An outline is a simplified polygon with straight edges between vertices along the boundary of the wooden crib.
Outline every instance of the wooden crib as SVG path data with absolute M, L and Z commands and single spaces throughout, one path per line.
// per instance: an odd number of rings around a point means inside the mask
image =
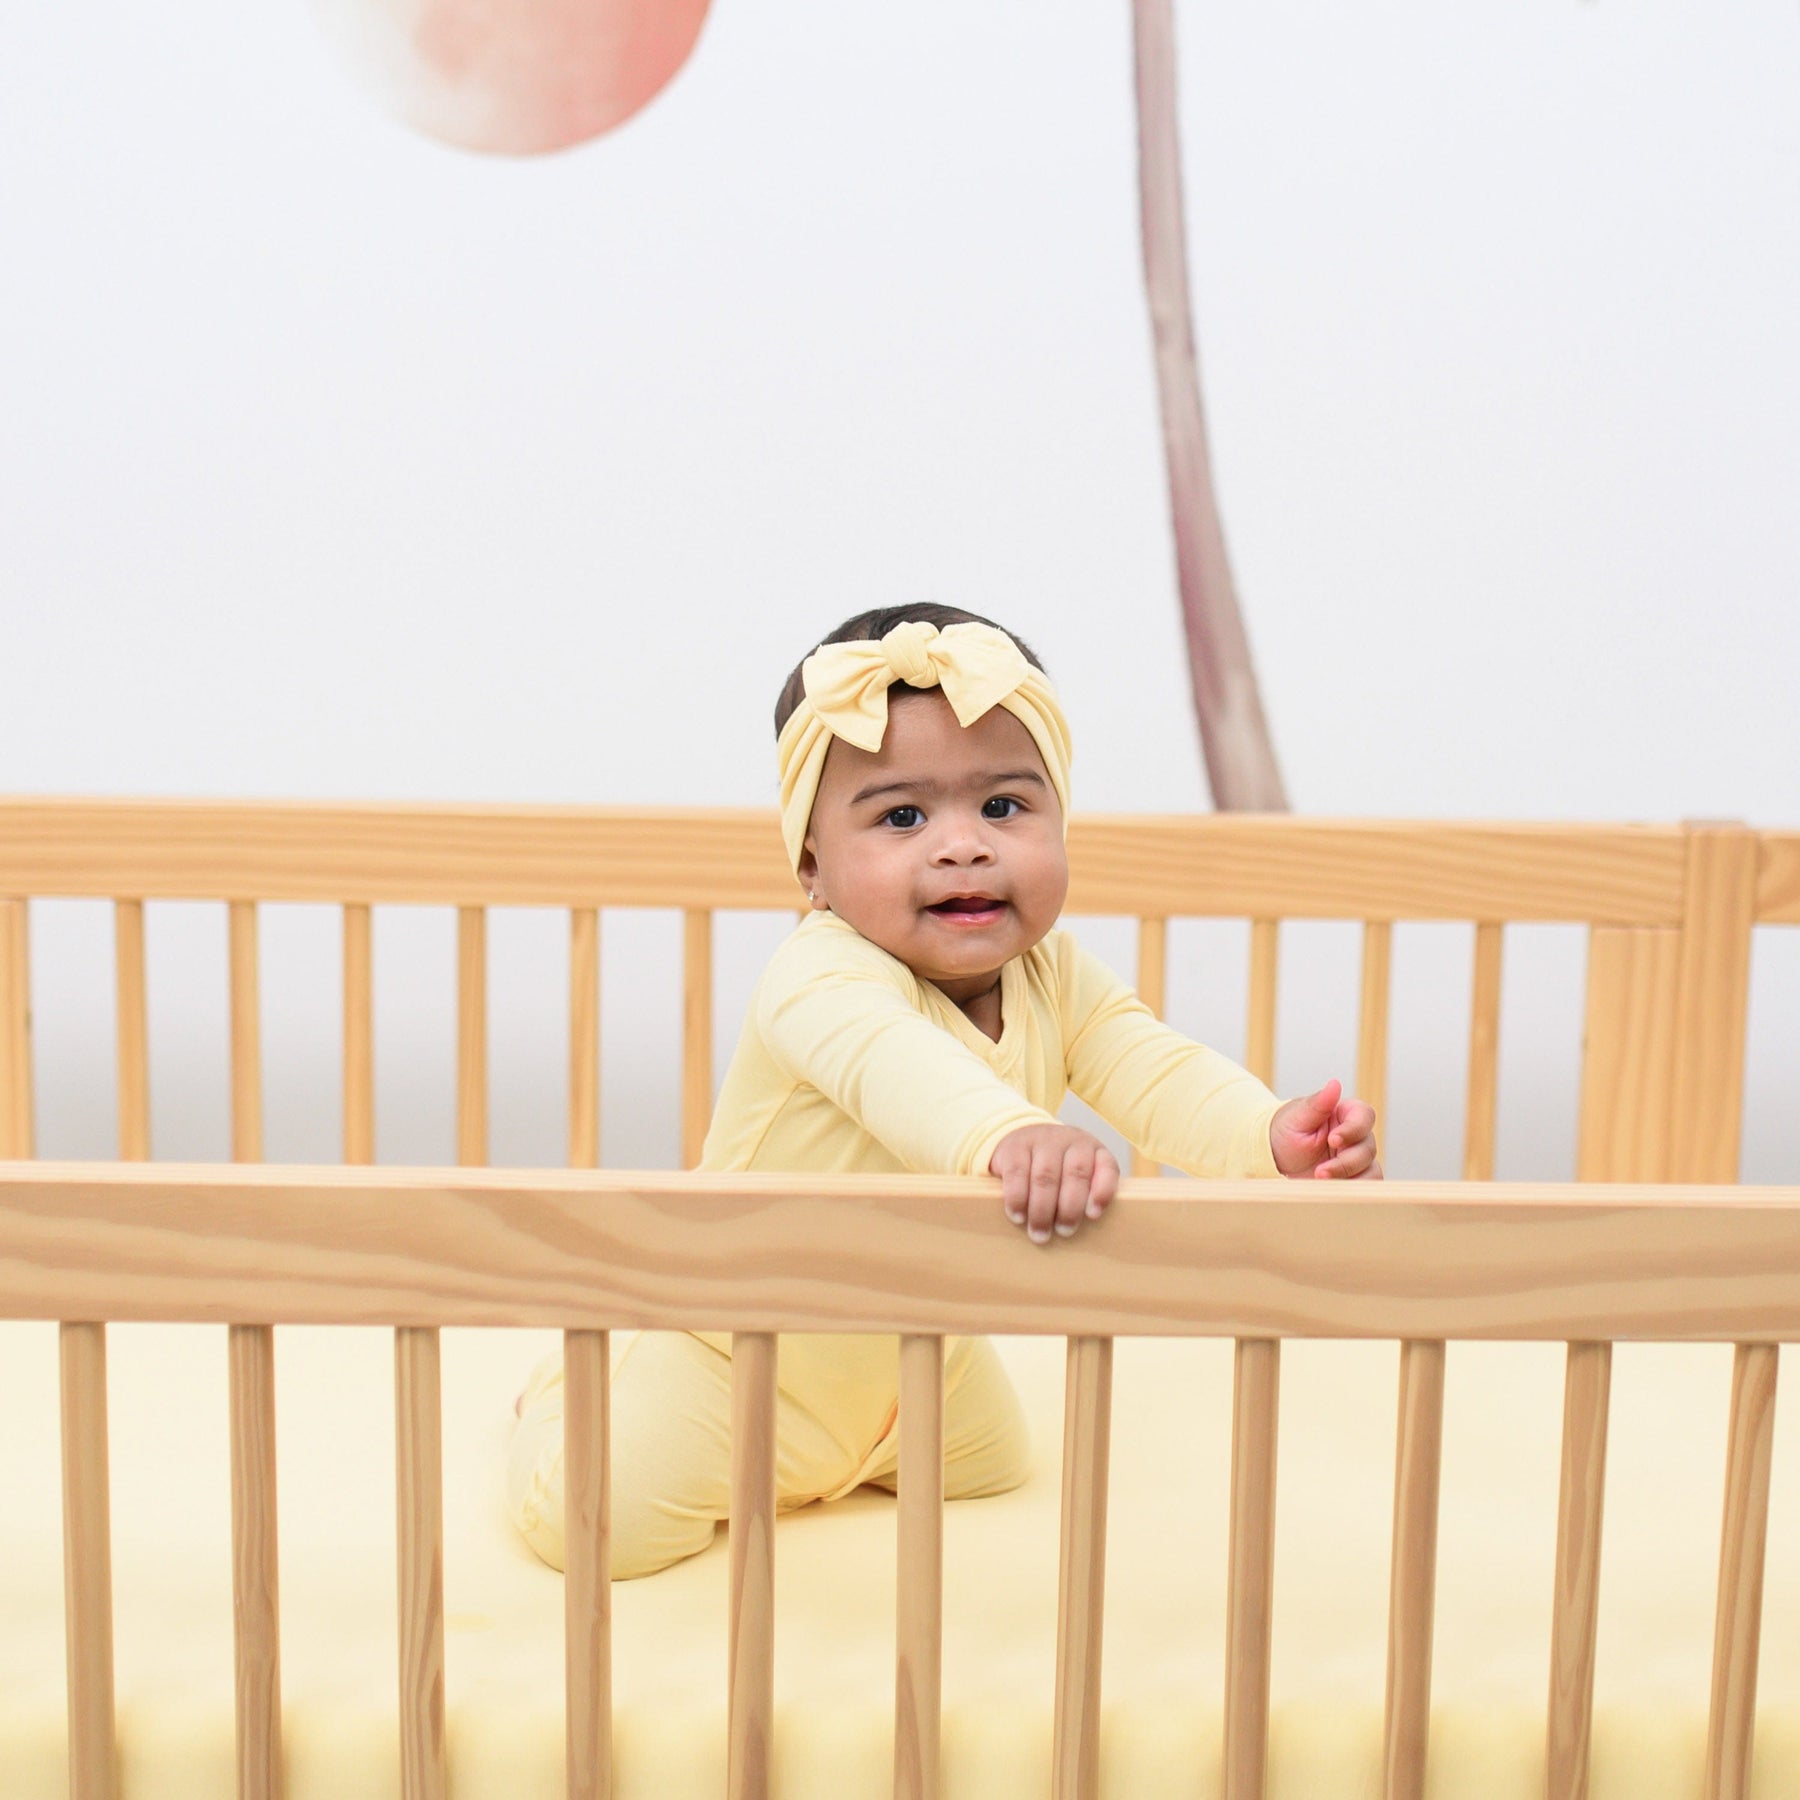
M 1547 1738 L 1548 1793 L 1586 1793 L 1612 1342 L 1629 1339 L 1730 1341 L 1735 1351 L 1705 1783 L 1708 1796 L 1749 1795 L 1777 1345 L 1800 1334 L 1800 1187 L 1737 1189 L 1752 927 L 1800 923 L 1800 836 L 1726 825 L 1589 827 L 1314 821 L 1281 817 L 1085 818 L 1072 828 L 1070 913 L 1135 918 L 1139 992 L 1162 1006 L 1171 918 L 1250 920 L 1248 1066 L 1272 1077 L 1281 921 L 1363 922 L 1356 1092 L 1384 1108 L 1394 922 L 1455 919 L 1476 925 L 1463 1182 L 1326 1188 L 1134 1178 L 1078 1256 L 1032 1254 L 973 1181 L 715 1177 L 598 1170 L 599 920 L 603 908 L 679 908 L 683 922 L 682 1147 L 692 1163 L 712 1098 L 714 913 L 795 904 L 772 815 L 736 811 L 23 800 L 0 802 L 0 1158 L 0 1317 L 60 1321 L 71 1787 L 78 1800 L 115 1794 L 105 1323 L 170 1319 L 229 1325 L 239 1794 L 281 1792 L 281 1699 L 274 1520 L 273 1324 L 394 1326 L 398 1437 L 401 1765 L 409 1797 L 446 1792 L 438 1335 L 443 1326 L 548 1325 L 564 1331 L 568 1390 L 567 1789 L 573 1797 L 609 1793 L 612 1730 L 607 1548 L 609 1330 L 685 1326 L 735 1332 L 730 1614 L 729 1793 L 770 1792 L 774 1334 L 859 1329 L 902 1336 L 895 1794 L 938 1792 L 942 1336 L 975 1331 L 1063 1335 L 1068 1345 L 1053 1763 L 1059 1797 L 1098 1792 L 1101 1609 L 1113 1337 L 1196 1334 L 1236 1339 L 1222 1792 L 1264 1793 L 1278 1376 L 1283 1338 L 1373 1336 L 1402 1342 L 1388 1631 L 1385 1793 L 1424 1795 L 1445 1340 L 1505 1337 L 1568 1343 Z M 35 1163 L 28 929 L 33 901 L 99 896 L 116 910 L 118 1162 Z M 374 1167 L 371 908 L 398 902 L 457 909 L 456 1170 Z M 1493 1183 L 1503 931 L 1519 920 L 1585 924 L 1588 946 L 1576 1185 Z M 342 906 L 344 1168 L 257 1166 L 262 1155 L 258 908 L 288 901 Z M 144 908 L 168 898 L 222 902 L 228 915 L 232 1165 L 150 1163 Z M 569 915 L 568 1171 L 487 1170 L 486 913 L 496 907 L 564 908 Z

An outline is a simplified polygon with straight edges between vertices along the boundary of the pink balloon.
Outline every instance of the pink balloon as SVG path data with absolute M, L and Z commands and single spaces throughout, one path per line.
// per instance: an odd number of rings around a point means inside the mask
M 567 147 L 609 131 L 647 104 L 677 73 L 697 40 L 709 0 L 311 0 L 327 39 L 354 75 L 392 116 L 430 136 L 469 150 L 513 154 L 541 153 Z

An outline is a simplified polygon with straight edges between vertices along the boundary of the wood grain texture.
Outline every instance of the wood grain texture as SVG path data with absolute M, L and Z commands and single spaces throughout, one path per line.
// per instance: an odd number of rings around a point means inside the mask
M 607 1800 L 612 1792 L 612 1700 L 610 1536 L 610 1405 L 609 1338 L 606 1332 L 570 1331 L 564 1334 L 565 1464 L 564 1527 L 565 1555 L 566 1773 L 568 1800 Z
M 1503 933 L 1501 924 L 1487 920 L 1476 924 L 1463 1167 L 1463 1179 L 1470 1181 L 1490 1180 L 1493 1174 L 1497 1127 L 1498 1069 Z
M 228 908 L 228 930 L 232 1159 L 239 1161 L 259 1161 L 263 1153 L 263 1109 L 257 909 L 253 902 L 231 902 Z
M 395 1332 L 399 1649 L 399 1717 L 403 1800 L 443 1800 L 446 1794 L 440 1345 L 436 1329 L 402 1328 Z
M 0 894 L 438 904 L 787 908 L 796 903 L 773 810 L 109 800 L 18 798 L 0 801 Z M 1683 833 L 1667 827 L 1325 819 L 1213 814 L 1191 817 L 1078 815 L 1070 825 L 1070 912 L 1113 915 L 1550 920 L 1674 925 L 1681 915 Z M 1765 881 L 1775 908 L 1792 906 L 1791 853 L 1779 839 Z
M 1402 1343 L 1388 1646 L 1384 1764 L 1384 1800 L 1424 1800 L 1429 1732 L 1445 1353 L 1443 1342 L 1410 1340 Z
M 1262 1800 L 1265 1788 L 1268 1735 L 1274 1555 L 1280 1344 L 1274 1339 L 1240 1339 L 1235 1347 L 1222 1774 L 1223 1800 Z
M 115 903 L 115 937 L 119 1154 L 122 1160 L 147 1160 L 150 1155 L 150 1122 L 145 925 L 142 901 L 122 898 Z
M 1379 1142 L 1386 1114 L 1392 947 L 1392 925 L 1386 922 L 1366 922 L 1363 933 L 1357 1060 L 1354 1093 L 1373 1109 L 1377 1117 L 1377 1137 Z
M 688 910 L 683 918 L 683 1007 L 681 1123 L 683 1167 L 692 1169 L 699 1163 L 711 1115 L 713 1063 L 713 947 L 711 911 Z
M 0 899 L 0 1155 L 26 1159 L 34 1153 L 30 991 L 28 936 L 28 903 L 20 899 Z
M 1067 1348 L 1052 1778 L 1053 1800 L 1098 1800 L 1099 1755 L 1104 1589 L 1113 1354 L 1111 1337 L 1071 1336 Z
M 1245 1067 L 1267 1085 L 1274 1085 L 1279 953 L 1279 921 L 1271 917 L 1252 920 Z
M 943 1339 L 909 1335 L 900 1342 L 897 1585 L 897 1647 L 894 1800 L 936 1800 L 939 1789 L 942 1635 L 943 1479 Z
M 1736 1180 L 1741 1136 L 1751 928 L 1753 924 L 1758 850 L 1755 836 L 1739 825 L 1700 825 L 1689 828 L 1681 959 L 1675 1021 L 1675 1063 L 1671 1099 L 1669 1179 L 1726 1183 Z
M 368 905 L 352 904 L 342 908 L 343 966 L 343 1160 L 350 1164 L 372 1164 L 375 1153 L 372 920 Z
M 600 1157 L 600 924 L 598 911 L 590 907 L 571 910 L 569 1095 L 568 1100 L 568 1161 L 571 1167 L 597 1167 Z
M 732 1365 L 731 1512 L 729 1534 L 728 1800 L 767 1800 L 772 1792 L 774 1581 L 776 1339 L 772 1334 L 739 1332 L 733 1336 Z
M 1416 1183 L 1330 1184 L 1369 1193 L 1314 1195 L 1328 1184 L 1126 1179 L 1106 1217 L 1071 1256 L 1029 1245 L 993 1205 L 994 1183 L 977 1178 L 189 1165 L 37 1163 L 0 1164 L 0 1317 L 194 1320 L 221 1323 L 351 1323 L 953 1334 L 974 1331 L 1101 1335 L 1311 1336 L 1776 1342 L 1800 1336 L 1800 1189 Z
M 265 1326 L 231 1326 L 228 1331 L 230 1397 L 236 1744 L 239 1800 L 281 1800 L 283 1789 L 281 1711 L 274 1352 L 273 1332 Z
M 1612 1346 L 1605 1343 L 1572 1343 L 1567 1358 L 1554 1582 L 1547 1738 L 1547 1800 L 1584 1800 L 1587 1794 L 1596 1646 Z
M 1137 968 L 1136 991 L 1139 997 L 1160 1020 L 1166 1010 L 1167 920 L 1160 918 L 1139 918 L 1137 934 Z M 1160 1167 L 1141 1150 L 1132 1146 L 1129 1172 L 1139 1176 L 1156 1175 Z
M 1778 1351 L 1774 1344 L 1739 1345 L 1734 1361 L 1705 1781 L 1705 1800 L 1750 1800 L 1751 1778 Z
M 112 1800 L 117 1791 L 105 1326 L 98 1323 L 64 1323 L 59 1332 L 61 1400 L 70 1800 Z
M 461 1166 L 480 1166 L 488 1161 L 488 1062 L 486 912 L 482 907 L 458 907 L 456 1159 Z
M 1590 929 L 1576 1172 L 1579 1181 L 1663 1181 L 1669 1173 L 1680 935 L 1675 929 L 1658 927 L 1597 927 Z

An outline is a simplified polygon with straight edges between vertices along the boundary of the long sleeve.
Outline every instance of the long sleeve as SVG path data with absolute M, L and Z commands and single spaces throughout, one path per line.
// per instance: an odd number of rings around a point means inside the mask
M 1280 1100 L 1258 1079 L 1226 1057 L 1163 1025 L 1131 990 L 1098 960 L 1067 937 L 1063 938 L 1061 979 L 1068 1081 L 1071 1089 L 1152 1158 L 1199 1177 L 1242 1178 L 1278 1175 L 1268 1133 Z
M 813 1086 L 905 1164 L 918 1172 L 983 1173 L 1000 1138 L 1025 1125 L 1055 1121 L 1003 1080 L 980 1057 L 919 1011 L 905 984 L 914 979 L 893 958 L 847 933 L 839 933 L 823 955 L 803 934 L 789 940 L 771 964 L 756 1000 L 755 1026 L 771 1058 L 791 1079 Z

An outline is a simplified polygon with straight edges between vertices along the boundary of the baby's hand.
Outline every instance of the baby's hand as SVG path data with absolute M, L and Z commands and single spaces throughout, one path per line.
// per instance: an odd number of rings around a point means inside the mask
M 1341 1098 L 1341 1084 L 1333 1079 L 1314 1095 L 1288 1102 L 1275 1113 L 1270 1126 L 1271 1149 L 1278 1168 L 1283 1175 L 1341 1179 L 1382 1178 L 1374 1136 L 1375 1112 L 1364 1101 Z
M 990 1159 L 989 1170 L 1003 1181 L 1003 1204 L 1010 1222 L 1025 1226 L 1033 1243 L 1048 1243 L 1053 1229 L 1059 1236 L 1072 1236 L 1083 1216 L 1097 1220 L 1115 1194 L 1120 1171 L 1115 1158 L 1095 1136 L 1077 1128 L 1048 1123 L 1023 1127 L 1003 1137 Z

